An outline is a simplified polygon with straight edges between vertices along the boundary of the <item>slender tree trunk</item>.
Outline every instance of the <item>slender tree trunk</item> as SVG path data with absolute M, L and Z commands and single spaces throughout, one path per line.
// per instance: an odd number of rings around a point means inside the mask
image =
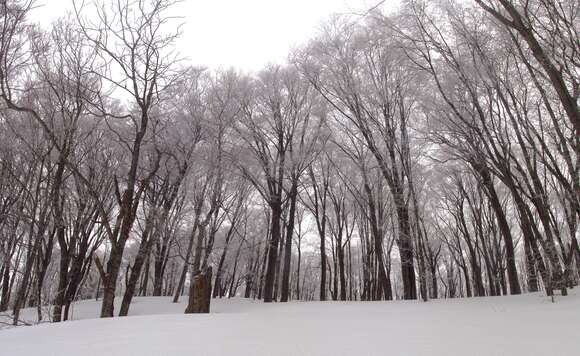
M 213 298 L 215 298 L 222 293 L 219 291 L 222 287 L 222 277 L 225 260 L 229 245 L 230 240 L 233 235 L 235 225 L 232 221 L 232 224 L 228 230 L 226 234 L 225 242 L 224 247 L 221 254 L 217 269 L 213 293 Z
M 172 302 L 177 303 L 184 287 L 188 268 L 189 268 L 189 261 L 191 258 L 191 256 L 195 239 L 195 235 L 197 228 L 199 217 L 199 212 L 196 212 L 196 216 L 195 220 L 194 225 L 191 232 L 186 253 L 183 264 L 183 266 L 178 282 Z
M 344 249 L 342 245 L 342 239 L 337 241 L 337 249 L 338 267 L 339 271 L 340 291 L 340 301 L 346 301 L 347 290 L 346 283 L 345 262 L 345 258 Z
M 65 295 L 67 287 L 68 277 L 68 270 L 70 259 L 70 257 L 67 250 L 63 250 L 61 245 L 61 250 L 59 276 L 57 289 L 57 293 L 53 307 L 53 311 L 52 322 L 60 322 L 62 315 L 62 308 L 65 302 Z
M 3 269 L 4 267 L 3 274 L 2 285 L 2 289 L 0 305 L 0 312 L 5 312 L 8 308 L 8 304 L 10 297 L 10 265 L 8 257 L 4 264 Z
M 386 274 L 384 260 L 383 237 L 380 232 L 381 231 L 378 225 L 377 216 L 377 211 L 372 192 L 370 186 L 365 182 L 364 187 L 367 195 L 369 211 L 371 232 L 374 244 L 374 250 L 377 262 L 379 287 L 380 295 L 375 299 L 380 299 L 383 295 L 388 300 L 390 300 L 391 294 L 390 282 Z M 413 285 L 415 285 L 415 281 L 413 279 Z
M 273 301 L 275 272 L 278 258 L 278 252 L 280 237 L 280 224 L 282 212 L 281 209 L 281 197 L 276 197 L 271 204 L 271 229 L 270 238 L 267 251 L 267 262 L 263 295 L 264 302 L 268 303 Z
M 148 254 L 146 259 L 143 278 L 141 279 L 141 283 L 139 293 L 140 296 L 146 296 L 147 294 L 149 278 L 150 264 L 150 254 Z
M 534 255 L 531 249 L 529 239 L 524 237 L 524 248 L 526 268 L 526 279 L 528 288 L 528 292 L 537 292 L 539 289 L 538 285 L 536 269 L 534 261 Z
M 40 242 L 41 238 L 37 236 L 35 241 L 29 254 L 26 261 L 24 272 L 22 276 L 18 290 L 14 301 L 13 312 L 13 325 L 18 325 L 18 321 L 20 320 L 20 311 L 25 302 L 26 298 L 26 294 L 30 284 L 30 280 L 33 271 L 34 263 L 37 257 L 37 252 L 40 246 Z
M 300 279 L 301 259 L 301 253 L 300 238 L 298 241 L 297 251 L 298 253 L 296 279 L 296 299 L 300 301 L 301 296 L 300 292 L 301 292 L 300 283 Z
M 326 253 L 326 246 L 325 227 L 323 224 L 323 230 L 319 233 L 320 241 L 320 265 L 321 269 L 320 282 L 320 301 L 326 301 L 327 297 L 326 296 L 326 286 L 327 282 L 326 280 L 327 274 L 327 270 L 326 266 L 327 262 Z
M 497 219 L 500 230 L 504 240 L 506 255 L 507 270 L 510 288 L 510 294 L 521 294 L 521 290 L 519 282 L 515 260 L 515 255 L 513 241 L 509 225 L 491 178 L 488 168 L 481 164 L 476 164 L 475 167 L 482 178 L 482 182 L 486 190 L 488 197 Z
M 290 288 L 290 272 L 292 252 L 292 241 L 294 230 L 296 207 L 298 191 L 298 179 L 294 177 L 289 196 L 290 204 L 286 234 L 284 253 L 284 261 L 282 278 L 281 297 L 280 302 L 286 302 L 289 300 Z
M 143 266 L 152 246 L 152 238 L 150 235 L 150 231 L 151 225 L 148 230 L 147 227 L 143 234 L 141 243 L 130 274 L 122 301 L 119 313 L 119 316 L 127 316 L 132 299 L 135 294 L 136 287 L 140 277 Z

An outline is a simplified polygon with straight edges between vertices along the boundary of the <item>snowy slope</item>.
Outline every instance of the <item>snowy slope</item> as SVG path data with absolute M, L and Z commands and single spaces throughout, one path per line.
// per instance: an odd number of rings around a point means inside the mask
M 571 296 L 557 298 L 556 304 L 539 294 L 510 297 L 496 297 L 416 302 L 325 302 L 265 304 L 241 299 L 219 300 L 212 303 L 214 313 L 207 315 L 183 315 L 184 304 L 172 304 L 168 298 L 137 298 L 131 308 L 131 317 L 107 319 L 84 319 L 97 316 L 99 304 L 93 301 L 78 303 L 75 309 L 75 318 L 84 320 L 17 328 L 0 331 L 0 356 L 35 355 L 108 355 L 328 355 L 580 355 L 580 296 L 573 290 Z

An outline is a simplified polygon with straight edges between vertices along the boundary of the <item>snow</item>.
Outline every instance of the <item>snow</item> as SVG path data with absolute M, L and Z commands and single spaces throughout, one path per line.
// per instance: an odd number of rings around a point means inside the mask
M 0 356 L 37 355 L 98 355 L 103 356 L 152 355 L 432 355 L 580 355 L 580 296 L 574 289 L 569 297 L 556 297 L 556 304 L 541 294 L 501 297 L 494 297 L 430 301 L 426 303 L 414 301 L 378 302 L 298 302 L 265 304 L 258 301 L 236 299 L 212 300 L 212 313 L 204 315 L 184 315 L 185 301 L 174 305 L 168 297 L 153 297 L 135 298 L 130 311 L 131 317 L 104 319 L 93 319 L 98 315 L 100 303 L 93 301 L 80 302 L 75 306 L 74 318 L 83 320 L 16 328 L 0 331 Z M 25 310 L 25 315 L 31 319 L 35 314 L 35 310 Z

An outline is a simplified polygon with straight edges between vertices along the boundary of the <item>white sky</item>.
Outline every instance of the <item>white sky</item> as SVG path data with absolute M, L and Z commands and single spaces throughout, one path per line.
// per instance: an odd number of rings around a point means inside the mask
M 365 10 L 377 4 L 380 0 L 195 0 L 184 0 L 179 6 L 179 12 L 185 23 L 184 32 L 178 45 L 180 53 L 189 59 L 192 64 L 209 66 L 213 68 L 224 67 L 234 67 L 249 71 L 258 70 L 268 63 L 278 63 L 284 60 L 292 47 L 305 42 L 315 34 L 319 25 L 333 13 L 358 12 Z M 42 6 L 31 13 L 31 20 L 47 25 L 54 19 L 72 9 L 72 0 L 37 0 L 37 4 Z M 400 0 L 386 0 L 384 7 L 392 7 Z

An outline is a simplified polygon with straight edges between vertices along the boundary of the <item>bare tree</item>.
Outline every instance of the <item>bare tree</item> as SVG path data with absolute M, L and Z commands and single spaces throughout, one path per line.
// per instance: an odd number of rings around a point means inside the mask
M 107 120 L 127 120 L 132 131 L 129 137 L 120 137 L 121 145 L 128 153 L 128 168 L 122 180 L 117 179 L 116 190 L 118 213 L 114 222 L 108 223 L 106 229 L 111 248 L 106 267 L 98 258 L 96 262 L 102 275 L 104 291 L 101 317 L 113 317 L 113 305 L 124 248 L 130 236 L 140 199 L 159 166 L 159 153 L 148 169 L 142 166 L 143 147 L 146 143 L 152 110 L 158 103 L 163 93 L 176 79 L 176 58 L 172 46 L 179 33 L 179 28 L 173 33 L 165 31 L 172 16 L 168 13 L 175 1 L 160 0 L 150 1 L 145 0 L 131 1 L 118 0 L 108 6 L 103 3 L 95 3 L 92 8 L 94 20 L 90 20 L 84 13 L 89 10 L 74 5 L 79 25 L 88 41 L 92 43 L 106 68 L 102 78 L 114 90 L 128 96 L 132 107 L 126 113 L 110 112 L 107 108 L 100 105 L 96 108 Z M 154 141 L 155 137 L 148 138 Z

